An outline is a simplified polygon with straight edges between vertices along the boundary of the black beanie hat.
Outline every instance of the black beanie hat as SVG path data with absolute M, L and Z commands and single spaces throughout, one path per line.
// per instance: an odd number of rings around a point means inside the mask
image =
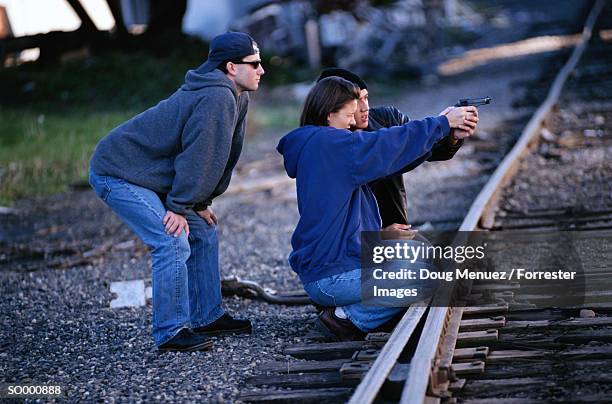
M 362 80 L 359 76 L 352 72 L 348 70 L 340 68 L 328 68 L 323 70 L 317 80 L 317 82 L 325 78 L 332 76 L 337 76 L 349 81 L 357 85 L 362 90 L 367 89 L 367 85 L 364 80 Z

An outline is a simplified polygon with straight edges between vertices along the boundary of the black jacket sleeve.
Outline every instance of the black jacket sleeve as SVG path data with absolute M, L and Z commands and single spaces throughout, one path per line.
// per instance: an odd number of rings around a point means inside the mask
M 456 153 L 463 144 L 463 139 L 460 139 L 455 145 L 451 144 L 452 129 L 450 134 L 437 143 L 433 148 L 431 152 L 431 156 L 426 161 L 442 161 L 452 159 Z
M 436 143 L 431 150 L 396 173 L 390 176 L 373 181 L 369 185 L 377 200 L 382 221 L 384 228 L 394 223 L 404 224 L 408 224 L 408 220 L 406 196 L 406 191 L 403 181 L 402 174 L 411 171 L 426 161 L 438 161 L 451 159 L 464 142 L 461 139 L 455 146 L 450 143 L 450 134 Z M 371 109 L 369 114 L 370 120 L 370 124 L 368 130 L 377 130 L 384 127 L 398 126 L 409 122 L 409 117 L 405 115 L 395 107 L 382 107 Z

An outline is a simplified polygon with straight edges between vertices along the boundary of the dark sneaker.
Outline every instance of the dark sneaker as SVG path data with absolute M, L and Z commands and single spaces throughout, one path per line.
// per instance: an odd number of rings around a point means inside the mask
M 342 319 L 336 316 L 334 307 L 330 307 L 324 309 L 319 315 L 316 322 L 316 326 L 322 333 L 331 338 L 340 341 L 344 341 L 363 340 L 366 334 L 358 328 L 348 319 Z
M 176 335 L 171 339 L 158 347 L 158 351 L 170 351 L 191 352 L 210 349 L 213 344 L 212 340 L 200 335 L 195 334 L 191 330 L 184 328 Z
M 249 320 L 234 319 L 225 312 L 219 319 L 208 325 L 192 329 L 196 334 L 210 336 L 214 336 L 226 334 L 250 334 L 252 330 L 252 326 Z

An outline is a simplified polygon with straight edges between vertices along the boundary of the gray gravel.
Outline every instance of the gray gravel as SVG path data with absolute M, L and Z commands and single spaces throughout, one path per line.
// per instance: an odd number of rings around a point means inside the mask
M 240 392 L 257 390 L 244 385 L 245 378 L 253 374 L 257 365 L 270 360 L 283 360 L 282 346 L 302 342 L 316 315 L 312 307 L 282 307 L 239 298 L 226 298 L 225 303 L 228 312 L 254 320 L 253 336 L 217 338 L 213 351 L 188 354 L 157 354 L 150 335 L 151 307 L 110 310 L 110 282 L 150 277 L 149 256 L 139 241 L 135 249 L 124 251 L 108 251 L 89 265 L 61 269 L 47 268 L 43 259 L 35 271 L 25 272 L 22 260 L 0 262 L 2 286 L 0 348 L 2 382 L 59 384 L 67 388 L 69 401 L 94 400 L 117 401 L 173 401 L 196 400 L 224 402 L 235 400 Z M 223 197 L 214 205 L 221 222 L 219 227 L 222 276 L 240 276 L 280 290 L 294 290 L 300 288 L 299 282 L 287 265 L 286 258 L 290 250 L 290 236 L 298 218 L 294 191 L 291 186 L 269 192 Z M 67 247 L 83 252 L 110 240 L 116 243 L 134 239 L 133 235 L 91 191 L 70 193 L 28 202 L 21 218 L 1 217 L 2 226 L 10 231 L 12 243 L 25 241 L 29 247 L 44 250 L 56 249 L 60 241 Z M 466 171 L 470 156 L 463 156 L 453 162 L 423 167 L 408 185 L 410 189 L 422 188 L 420 194 L 410 193 L 411 204 L 433 204 L 453 209 L 454 205 L 440 203 L 445 194 L 439 192 L 446 170 Z M 245 161 L 253 161 L 251 153 L 259 153 L 255 145 L 246 151 Z M 280 172 L 280 167 L 276 166 L 256 175 L 263 176 Z M 277 133 L 256 140 L 273 144 Z M 467 206 L 469 197 L 460 196 L 460 206 Z M 8 243 L 1 248 L 11 251 Z M 19 234 L 10 230 L 19 227 Z
M 68 401 L 192 401 L 221 402 L 234 401 L 241 392 L 257 390 L 243 383 L 259 363 L 284 359 L 281 347 L 303 341 L 315 314 L 313 308 L 276 306 L 239 298 L 226 298 L 225 305 L 230 313 L 251 319 L 254 323 L 253 336 L 218 338 L 212 351 L 187 354 L 157 354 L 150 333 L 151 307 L 111 310 L 109 284 L 114 281 L 148 278 L 150 274 L 148 255 L 139 241 L 135 249 L 107 252 L 89 264 L 60 269 L 48 267 L 45 263 L 55 256 L 30 259 L 27 253 L 17 254 L 17 244 L 40 252 L 64 248 L 84 252 L 109 241 L 116 243 L 134 239 L 133 235 L 90 191 L 70 193 L 20 202 L 20 216 L 0 215 L 0 276 L 3 298 L 0 302 L 0 382 L 60 384 L 68 390 Z M 290 250 L 290 236 L 298 218 L 293 186 L 282 186 L 263 192 L 222 197 L 214 204 L 219 220 L 222 276 L 236 275 L 281 290 L 300 289 L 299 282 L 287 265 L 286 258 Z M 394 103 L 414 118 L 435 114 L 460 97 L 490 95 L 499 107 L 482 108 L 481 140 L 508 142 L 518 133 L 500 124 L 525 112 L 511 112 L 510 99 L 519 93 L 514 81 L 534 78 L 540 58 L 534 57 L 529 64 L 507 63 L 507 71 L 487 69 L 440 82 L 434 86 L 407 87 L 405 96 L 385 100 L 372 91 L 371 104 Z M 467 144 L 451 162 L 425 164 L 406 177 L 412 222 L 425 222 L 441 216 L 451 220 L 466 211 L 486 171 L 474 157 L 475 149 Z M 241 164 L 274 156 L 273 149 L 281 133 L 262 133 L 248 143 Z M 263 179 L 283 172 L 278 161 L 248 175 Z
M 149 277 L 149 255 L 136 252 L 108 253 L 91 265 L 61 270 L 44 268 L 34 272 L 4 271 L 0 273 L 3 285 L 1 347 L 2 381 L 7 382 L 60 384 L 66 388 L 71 402 L 86 399 L 123 400 L 168 400 L 203 399 L 207 401 L 226 401 L 236 397 L 243 379 L 252 373 L 256 365 L 264 361 L 283 358 L 280 347 L 287 343 L 300 342 L 307 331 L 314 310 L 308 307 L 280 307 L 237 298 L 224 299 L 229 312 L 252 319 L 254 324 L 253 336 L 218 338 L 212 351 L 187 354 L 157 354 L 150 336 L 151 307 L 110 310 L 110 281 Z M 252 211 L 260 211 L 266 207 L 252 199 L 251 203 L 229 202 L 218 213 L 226 220 L 221 228 L 223 276 L 237 275 L 285 289 L 295 289 L 298 284 L 284 262 L 288 247 L 286 240 L 291 230 L 286 223 L 296 218 L 292 208 L 287 205 L 284 216 L 277 212 L 271 220 L 285 225 L 276 226 L 260 214 L 257 219 L 248 219 Z M 34 202 L 39 219 L 49 218 L 54 223 L 72 223 L 79 218 L 82 223 L 71 228 L 71 235 L 63 232 L 69 244 L 88 248 L 109 238 L 120 241 L 133 237 L 107 208 L 90 192 L 68 194 Z M 31 215 L 22 220 L 35 220 Z

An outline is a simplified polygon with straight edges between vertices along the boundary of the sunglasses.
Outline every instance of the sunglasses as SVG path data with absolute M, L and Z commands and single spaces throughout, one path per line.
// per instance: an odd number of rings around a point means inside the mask
M 251 65 L 254 69 L 258 69 L 261 65 L 261 60 L 255 61 L 245 61 L 240 60 L 236 61 L 231 61 L 232 63 L 237 64 L 247 64 Z

